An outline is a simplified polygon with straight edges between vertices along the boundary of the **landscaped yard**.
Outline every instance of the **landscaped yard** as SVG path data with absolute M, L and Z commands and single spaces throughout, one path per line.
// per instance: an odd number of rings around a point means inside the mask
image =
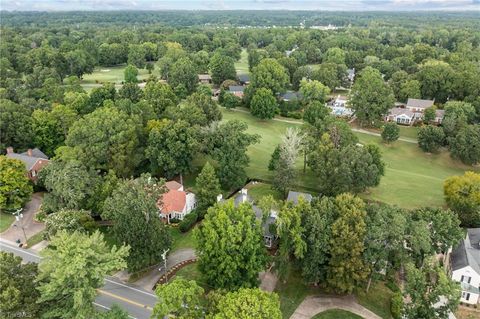
M 11 214 L 4 213 L 0 213 L 0 233 L 6 231 L 14 221 L 15 219 L 15 217 Z
M 248 190 L 248 195 L 256 202 L 258 202 L 261 198 L 265 196 L 272 195 L 276 200 L 280 200 L 283 199 L 281 195 L 278 191 L 272 189 L 271 185 L 270 184 L 262 183 L 258 182 L 260 183 L 254 183 L 256 184 L 251 183 L 246 187 Z
M 416 144 L 399 141 L 385 146 L 380 137 L 361 133 L 356 133 L 361 143 L 372 143 L 378 145 L 381 149 L 386 166 L 386 172 L 379 186 L 362 195 L 366 198 L 385 202 L 407 208 L 413 208 L 423 206 L 443 206 L 443 181 L 450 176 L 463 174 L 465 170 L 472 170 L 474 169 L 451 159 L 449 153 L 445 151 L 438 154 L 427 154 L 420 150 Z M 238 119 L 246 122 L 249 126 L 248 132 L 261 135 L 261 139 L 259 143 L 250 147 L 248 151 L 250 158 L 250 164 L 247 170 L 248 177 L 260 179 L 271 182 L 273 174 L 267 169 L 271 154 L 278 143 L 282 135 L 288 127 L 301 127 L 295 123 L 287 123 L 273 120 L 267 121 L 261 121 L 247 113 L 222 109 L 224 120 Z M 303 175 L 303 161 L 299 158 L 298 165 L 298 182 L 294 188 L 315 192 L 316 188 L 316 178 L 309 170 Z
M 357 299 L 358 303 L 381 317 L 385 319 L 391 319 L 390 303 L 393 292 L 382 282 L 376 282 L 371 285 L 368 293 L 362 288 L 358 288 L 355 292 Z
M 248 59 L 248 55 L 247 50 L 243 48 L 242 50 L 240 59 L 236 62 L 235 63 L 235 68 L 237 72 L 237 74 L 249 74 Z
M 195 240 L 193 234 L 193 229 L 192 229 L 185 233 L 180 232 L 179 228 L 177 227 L 170 227 L 170 232 L 172 239 L 173 242 L 170 254 L 174 251 L 183 248 L 195 248 Z
M 311 319 L 362 319 L 362 317 L 348 311 L 343 310 L 339 309 L 331 309 L 316 315 Z

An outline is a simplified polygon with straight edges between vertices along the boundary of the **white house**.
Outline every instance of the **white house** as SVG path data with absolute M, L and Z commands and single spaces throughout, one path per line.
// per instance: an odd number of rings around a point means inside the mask
M 331 114 L 337 116 L 349 116 L 353 115 L 353 110 L 347 106 L 347 104 L 348 98 L 344 96 L 338 95 L 331 105 L 329 105 L 329 106 L 331 110 Z
M 469 228 L 467 232 L 466 238 L 453 250 L 450 257 L 451 265 L 451 275 L 453 280 L 461 283 L 461 302 L 474 305 L 478 303 L 480 294 L 480 228 Z
M 406 110 L 407 109 L 413 112 L 415 116 L 415 120 L 418 120 L 423 119 L 423 115 L 426 109 L 431 107 L 435 104 L 433 100 L 429 100 L 417 99 L 408 98 L 406 106 Z
M 183 220 L 186 215 L 196 208 L 197 204 L 195 194 L 184 190 L 184 186 L 175 181 L 168 181 L 165 185 L 168 191 L 162 195 L 157 204 L 159 211 L 160 217 L 168 224 L 172 218 Z
M 389 122 L 390 121 L 396 122 L 398 124 L 407 125 L 411 125 L 414 123 L 415 119 L 415 113 L 412 111 L 408 109 L 404 108 L 395 107 L 389 110 L 389 114 L 385 117 L 385 121 Z

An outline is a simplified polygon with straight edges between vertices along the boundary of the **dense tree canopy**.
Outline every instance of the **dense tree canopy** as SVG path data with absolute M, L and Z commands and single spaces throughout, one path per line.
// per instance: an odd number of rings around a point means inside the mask
M 478 227 L 480 224 L 480 174 L 473 172 L 467 172 L 462 176 L 452 176 L 445 180 L 444 185 L 444 190 L 445 200 L 450 208 L 456 212 L 457 212 L 463 226 L 468 227 Z
M 30 197 L 33 191 L 32 185 L 30 181 L 26 176 L 27 172 L 25 168 L 25 164 L 19 160 L 7 158 L 6 156 L 0 156 L 0 211 L 13 211 L 22 207 Z

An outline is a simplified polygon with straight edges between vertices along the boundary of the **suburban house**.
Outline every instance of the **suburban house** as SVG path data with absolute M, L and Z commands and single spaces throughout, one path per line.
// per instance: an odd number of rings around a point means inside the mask
M 299 202 L 300 198 L 309 203 L 311 202 L 313 197 L 312 196 L 311 194 L 293 191 L 289 191 L 287 198 L 287 201 L 289 201 L 293 202 L 296 206 Z
M 268 248 L 272 248 L 274 245 L 277 237 L 272 228 L 274 228 L 277 217 L 277 212 L 272 210 L 267 218 L 264 221 L 262 210 L 257 206 L 253 204 L 253 201 L 249 195 L 248 197 L 248 189 L 241 189 L 238 194 L 234 198 L 234 206 L 237 207 L 243 203 L 249 203 L 252 207 L 255 213 L 256 219 L 262 223 L 262 227 L 265 246 Z
M 229 92 L 233 94 L 238 97 L 243 98 L 244 92 L 245 87 L 243 86 L 229 86 Z
M 390 122 L 396 122 L 397 124 L 408 125 L 412 125 L 415 121 L 415 113 L 409 109 L 397 107 L 395 107 L 389 110 L 389 114 L 385 117 L 385 121 Z
M 205 84 L 210 84 L 212 81 L 212 79 L 210 75 L 208 74 L 198 74 L 198 78 L 200 83 Z
M 165 223 L 169 224 L 171 219 L 183 220 L 186 215 L 196 208 L 197 204 L 195 194 L 184 190 L 183 185 L 175 181 L 169 181 L 165 183 L 165 187 L 167 188 L 167 192 L 163 194 L 157 203 L 159 210 L 160 216 Z
M 241 74 L 237 76 L 239 77 L 238 78 L 241 85 L 246 85 L 250 84 L 250 75 L 248 74 Z
M 347 69 L 347 77 L 350 83 L 353 83 L 355 78 L 355 68 L 351 68 L 353 69 Z
M 475 305 L 478 303 L 480 294 L 479 290 L 480 284 L 480 228 L 471 228 L 467 230 L 467 235 L 453 251 L 450 255 L 450 264 L 451 276 L 453 280 L 461 283 L 461 296 L 460 301 L 464 303 Z
M 398 103 L 395 104 L 395 107 L 389 110 L 389 114 L 385 117 L 385 121 L 393 121 L 399 124 L 406 125 L 411 125 L 418 121 L 423 120 L 424 116 L 425 110 L 433 106 L 434 101 L 432 100 L 413 99 L 409 98 L 406 104 Z M 443 120 L 444 114 L 444 110 L 436 110 L 434 122 L 440 125 Z
M 353 110 L 347 106 L 347 104 L 348 98 L 344 96 L 338 95 L 332 103 L 327 106 L 329 106 L 331 110 L 331 114 L 335 115 L 336 116 L 349 116 L 353 115 Z
M 35 182 L 38 177 L 38 172 L 45 166 L 49 163 L 48 157 L 40 150 L 38 148 L 30 149 L 23 153 L 15 153 L 13 147 L 9 147 L 5 150 L 7 151 L 6 157 L 13 159 L 21 160 L 25 165 L 27 172 L 27 176 L 31 181 Z

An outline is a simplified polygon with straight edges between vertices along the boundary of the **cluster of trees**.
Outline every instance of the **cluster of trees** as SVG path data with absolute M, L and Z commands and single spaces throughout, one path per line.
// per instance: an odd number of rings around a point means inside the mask
M 467 172 L 462 176 L 453 176 L 445 180 L 444 185 L 444 192 L 445 200 L 449 207 L 457 213 L 464 227 L 480 227 L 480 174 L 473 172 Z
M 24 163 L 19 160 L 7 158 L 6 156 L 0 156 L 0 211 L 5 212 L 12 212 L 22 207 L 30 197 L 33 191 L 33 188 L 31 183 L 27 177 L 27 172 Z

